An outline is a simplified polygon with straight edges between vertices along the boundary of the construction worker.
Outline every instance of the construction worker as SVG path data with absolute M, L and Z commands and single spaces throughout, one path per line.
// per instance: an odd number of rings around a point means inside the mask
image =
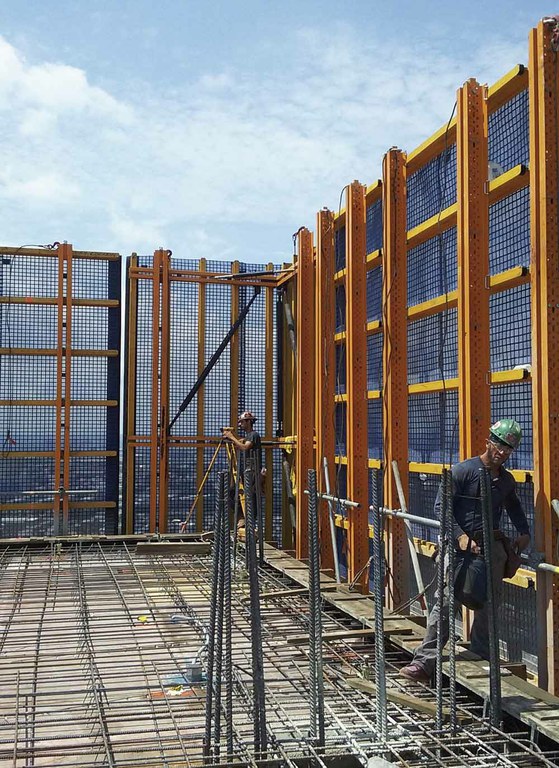
M 238 421 L 238 427 L 244 434 L 244 438 L 237 437 L 230 429 L 223 428 L 222 431 L 223 436 L 235 445 L 242 453 L 243 461 L 241 461 L 241 473 L 248 467 L 254 470 L 255 476 L 255 485 L 260 492 L 263 480 L 266 474 L 266 469 L 262 467 L 262 457 L 261 438 L 258 432 L 253 428 L 257 418 L 248 410 L 240 414 Z M 255 492 L 253 499 L 253 508 L 255 515 L 260 506 L 260 501 Z M 244 519 L 239 518 L 239 526 L 244 526 Z
M 528 523 L 516 491 L 516 484 L 512 474 L 502 466 L 521 442 L 521 428 L 515 420 L 507 418 L 498 421 L 490 427 L 485 452 L 479 456 L 468 459 L 453 466 L 451 472 L 452 480 L 454 527 L 453 536 L 458 558 L 469 552 L 476 556 L 481 555 L 482 533 L 482 518 L 480 494 L 481 469 L 487 468 L 490 474 L 494 537 L 492 564 L 496 608 L 502 603 L 502 581 L 505 576 L 510 577 L 520 562 L 520 552 L 528 546 L 530 539 Z M 436 663 L 439 608 L 438 602 L 429 615 L 425 637 L 420 646 L 416 649 L 412 663 L 400 670 L 400 676 L 413 681 L 427 682 L 431 679 Z M 480 608 L 475 610 L 471 634 L 470 649 L 474 654 L 489 660 L 488 613 L 484 595 L 479 599 Z M 448 583 L 442 603 L 442 648 L 447 643 L 449 633 Z M 518 536 L 512 543 L 499 528 L 503 507 L 518 532 Z M 440 517 L 442 498 L 440 488 L 435 503 L 436 516 Z M 460 597 L 465 597 L 455 588 L 456 610 L 460 607 Z M 473 556 L 468 562 L 477 561 Z

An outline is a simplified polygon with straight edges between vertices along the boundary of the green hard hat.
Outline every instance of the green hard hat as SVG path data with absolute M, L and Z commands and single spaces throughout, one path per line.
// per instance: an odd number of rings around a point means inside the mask
M 519 424 L 514 420 L 510 418 L 506 418 L 498 421 L 491 426 L 489 431 L 491 435 L 501 442 L 514 449 L 516 449 L 520 443 L 522 434 L 522 431 Z

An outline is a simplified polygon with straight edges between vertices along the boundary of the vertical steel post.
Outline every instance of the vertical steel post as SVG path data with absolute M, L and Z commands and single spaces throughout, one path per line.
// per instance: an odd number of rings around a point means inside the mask
M 456 733 L 457 725 L 456 686 L 456 604 L 454 592 L 455 548 L 453 537 L 454 521 L 452 482 L 451 471 L 445 468 L 442 477 L 442 505 L 443 515 L 446 521 L 446 532 L 448 540 L 447 555 L 448 565 L 446 575 L 446 580 L 448 588 L 449 622 L 448 658 L 449 670 L 449 693 L 450 725 L 452 733 Z
M 489 700 L 491 725 L 498 728 L 501 724 L 501 689 L 499 639 L 497 617 L 497 607 L 495 599 L 495 588 L 492 564 L 493 560 L 493 518 L 491 496 L 491 481 L 488 469 L 481 469 L 480 485 L 483 531 L 483 556 L 486 564 L 489 653 L 490 683 L 490 695 Z
M 444 646 L 443 637 L 446 619 L 444 607 L 446 601 L 445 596 L 445 583 L 448 539 L 447 534 L 447 518 L 444 503 L 440 507 L 439 549 L 437 563 L 437 604 L 438 610 L 437 633 L 437 649 L 435 673 L 436 687 L 436 727 L 438 731 L 442 730 L 443 722 L 443 660 Z M 440 490 L 442 501 L 445 497 L 445 488 L 443 484 Z M 453 585 L 448 584 L 448 591 L 452 591 Z
M 169 251 L 160 250 L 161 270 L 160 276 L 161 284 L 161 315 L 160 370 L 159 435 L 159 508 L 158 529 L 160 533 L 168 533 L 168 503 L 169 463 L 169 440 L 168 425 L 170 420 L 169 409 L 170 385 L 170 324 L 171 320 L 170 305 L 170 255 Z
M 559 405 L 559 279 L 558 256 L 559 250 L 558 195 L 559 173 L 559 77 L 558 54 L 552 43 L 553 23 L 541 23 L 532 31 L 529 40 L 530 178 L 531 282 L 533 438 L 535 548 L 543 553 L 547 562 L 555 562 L 558 543 L 558 520 L 552 511 L 551 500 L 559 496 L 559 443 L 557 436 Z M 537 583 L 538 684 L 555 694 L 559 695 L 559 583 L 556 574 L 539 570 Z
M 380 481 L 378 469 L 372 469 L 373 544 L 374 611 L 375 627 L 375 664 L 376 704 L 376 725 L 379 738 L 384 742 L 387 737 L 386 670 L 384 635 L 384 552 L 384 521 L 380 508 L 379 499 Z
M 397 461 L 404 495 L 408 496 L 408 426 L 407 317 L 406 174 L 406 156 L 400 150 L 392 149 L 383 158 L 383 284 L 382 303 L 384 385 L 382 390 L 384 447 L 384 506 L 397 509 L 399 500 L 398 490 L 390 469 L 393 461 Z M 389 608 L 395 608 L 393 594 L 399 594 L 402 599 L 408 599 L 410 592 L 410 568 L 407 538 L 403 520 L 389 518 L 386 522 L 386 533 L 388 541 L 388 565 L 394 578 L 394 588 L 387 597 Z
M 158 531 L 158 480 L 159 460 L 158 456 L 159 442 L 159 403 L 160 341 L 160 312 L 161 306 L 160 285 L 162 264 L 161 263 L 162 252 L 159 250 L 154 252 L 152 274 L 152 352 L 150 425 L 150 499 L 149 522 L 149 532 L 153 533 Z
M 365 187 L 355 180 L 347 189 L 346 216 L 346 343 L 347 376 L 347 497 L 359 504 L 359 508 L 348 508 L 348 580 L 353 582 L 360 572 L 359 582 L 362 592 L 369 592 L 369 573 L 366 567 L 369 556 L 368 517 L 369 496 L 368 477 L 368 408 L 367 393 L 366 284 L 366 218 Z
M 315 467 L 314 448 L 314 409 L 315 405 L 314 388 L 315 367 L 314 363 L 315 345 L 314 323 L 315 319 L 315 284 L 313 250 L 313 237 L 311 232 L 303 228 L 298 235 L 297 288 L 297 311 L 296 315 L 297 335 L 296 392 L 296 432 L 297 436 L 296 459 L 296 472 L 297 486 L 302 488 L 308 469 Z M 304 495 L 298 491 L 296 498 L 296 557 L 302 559 L 308 557 L 308 528 L 305 518 L 305 506 Z
M 274 433 L 274 287 L 265 287 L 265 424 L 264 439 L 273 437 Z M 274 506 L 273 489 L 273 474 L 274 466 L 272 445 L 267 445 L 264 450 L 266 474 L 263 481 L 264 492 L 265 524 L 262 535 L 268 540 L 273 539 L 273 510 Z M 266 271 L 272 272 L 274 268 L 273 263 L 267 263 Z
M 317 746 L 323 747 L 325 742 L 324 705 L 324 690 L 322 648 L 321 604 L 320 587 L 320 558 L 319 525 L 317 488 L 317 472 L 313 469 L 308 469 L 308 520 L 309 542 L 309 605 L 310 615 L 309 638 L 309 659 L 311 706 L 311 724 L 310 735 L 316 742 Z

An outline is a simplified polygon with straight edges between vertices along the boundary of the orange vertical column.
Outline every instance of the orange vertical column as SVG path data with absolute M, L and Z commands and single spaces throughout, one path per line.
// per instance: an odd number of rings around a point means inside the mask
M 168 508 L 169 458 L 169 437 L 168 433 L 169 413 L 170 381 L 170 255 L 168 251 L 160 250 L 161 270 L 160 276 L 161 284 L 161 317 L 160 346 L 161 356 L 159 410 L 159 512 L 158 529 L 160 533 L 168 533 Z
M 369 587 L 369 574 L 366 565 L 369 558 L 368 514 L 369 499 L 368 486 L 368 420 L 366 314 L 366 214 L 365 187 L 355 180 L 347 189 L 346 222 L 346 348 L 347 370 L 346 376 L 347 396 L 347 490 L 348 498 L 358 503 L 360 508 L 348 508 L 348 580 L 353 581 L 357 578 L 363 592 L 367 592 Z
M 334 337 L 335 329 L 335 294 L 333 277 L 335 268 L 334 253 L 334 213 L 323 209 L 317 217 L 316 272 L 316 375 L 316 410 L 315 414 L 316 458 L 319 491 L 325 492 L 323 465 L 323 458 L 327 459 L 328 468 L 331 478 L 335 472 L 335 415 L 334 408 L 336 363 Z M 329 518 L 329 510 L 327 502 L 323 501 L 319 503 L 320 517 L 320 539 L 322 568 L 333 568 L 334 564 Z
M 197 408 L 197 428 L 198 444 L 196 458 L 196 484 L 198 489 L 202 486 L 205 473 L 204 465 L 205 455 L 205 443 L 203 438 L 205 434 L 205 385 L 201 384 L 196 396 Z M 197 374 L 199 378 L 206 366 L 206 283 L 202 274 L 198 285 L 198 329 Z M 202 492 L 197 501 L 196 510 L 197 530 L 202 532 L 204 521 L 204 495 Z M 207 260 L 201 257 L 198 268 L 200 273 L 205 273 L 207 268 Z M 236 417 L 232 425 L 236 425 Z
M 486 192 L 488 172 L 486 87 L 471 79 L 457 93 L 457 202 L 458 314 L 458 345 L 460 456 L 462 460 L 483 451 L 491 419 L 490 398 L 489 299 L 488 280 L 489 266 L 488 243 L 488 196 Z
M 307 502 L 304 491 L 307 486 L 307 469 L 315 467 L 314 448 L 314 416 L 315 334 L 314 330 L 315 318 L 315 281 L 313 251 L 313 237 L 310 231 L 304 228 L 298 233 L 297 300 L 296 324 L 297 332 L 296 391 L 296 419 L 297 437 L 296 460 L 295 464 L 297 489 L 296 502 L 296 558 L 304 558 L 308 557 Z
M 552 512 L 551 500 L 559 498 L 559 356 L 559 274 L 557 261 L 559 250 L 558 206 L 559 160 L 559 84 L 557 56 L 551 45 L 552 27 L 542 22 L 532 32 L 529 39 L 530 165 L 532 312 L 532 381 L 534 456 L 535 546 L 549 563 L 557 563 L 558 520 Z M 556 575 L 538 570 L 537 585 L 538 634 L 538 684 L 559 695 L 559 593 Z
M 161 302 L 160 298 L 161 260 L 162 251 L 158 250 L 154 254 L 153 258 L 152 279 L 152 374 L 150 420 L 150 497 L 149 532 L 156 532 L 158 528 L 158 477 L 159 461 L 158 454 L 159 432 L 159 378 L 160 356 L 160 316 Z
M 400 506 L 392 469 L 392 462 L 397 461 L 405 496 L 408 497 L 408 396 L 407 373 L 407 325 L 406 158 L 402 151 L 393 148 L 383 158 L 383 286 L 382 290 L 383 358 L 384 383 L 383 391 L 384 479 L 383 495 L 385 506 L 394 510 Z M 403 521 L 388 517 L 386 521 L 387 547 L 387 560 L 393 579 L 393 588 L 387 598 L 388 607 L 395 608 L 394 602 L 409 597 L 409 551 Z

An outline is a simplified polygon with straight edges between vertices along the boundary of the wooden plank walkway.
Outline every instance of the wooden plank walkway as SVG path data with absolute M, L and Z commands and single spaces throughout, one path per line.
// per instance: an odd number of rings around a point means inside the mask
M 503 662 L 501 677 L 503 710 L 534 730 L 559 743 L 559 698 L 512 673 Z M 337 585 L 333 578 L 323 574 L 321 578 L 321 587 L 325 587 L 321 598 L 363 624 L 364 628 L 374 628 L 374 597 L 351 592 L 346 584 Z M 489 675 L 488 662 L 480 659 L 459 643 L 456 667 L 457 682 L 480 698 L 487 699 L 489 695 Z M 411 655 L 424 636 L 424 619 L 402 615 L 391 615 L 385 608 L 384 617 L 386 633 L 392 643 Z M 265 558 L 267 563 L 302 586 L 308 587 L 308 569 L 306 564 L 269 545 L 265 545 Z M 442 667 L 447 671 L 449 665 L 445 662 Z

